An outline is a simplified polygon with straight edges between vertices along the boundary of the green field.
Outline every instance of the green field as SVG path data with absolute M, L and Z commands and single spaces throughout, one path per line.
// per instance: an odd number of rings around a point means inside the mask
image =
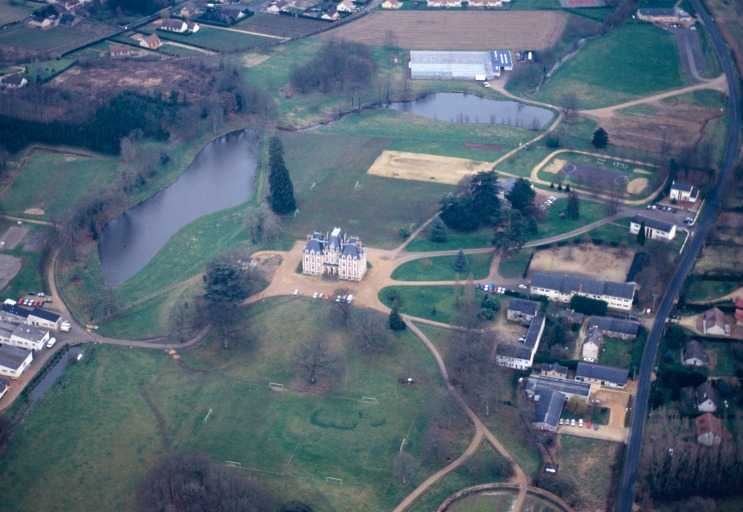
M 0 26 L 16 21 L 29 17 L 36 7 L 18 5 L 15 3 L 4 3 L 0 9 Z
M 0 33 L 0 46 L 9 46 L 29 50 L 50 53 L 64 51 L 65 49 L 86 41 L 91 38 L 90 34 L 86 34 L 80 31 L 57 26 L 42 30 L 21 25 L 10 27 Z
M 44 271 L 41 269 L 42 255 L 42 251 L 34 252 L 28 252 L 24 250 L 24 245 L 37 236 L 52 236 L 48 228 L 44 226 L 27 223 L 29 231 L 21 242 L 12 250 L 4 249 L 3 254 L 14 256 L 22 259 L 24 265 L 15 277 L 3 291 L 4 297 L 13 298 L 15 299 L 25 294 L 28 290 L 49 291 L 45 285 Z M 5 220 L 0 223 L 0 234 L 5 232 L 11 225 L 17 225 L 9 220 Z
M 279 40 L 276 39 L 254 35 L 231 30 L 224 30 L 212 27 L 201 25 L 199 31 L 193 34 L 185 35 L 159 30 L 153 25 L 149 25 L 144 29 L 151 33 L 156 33 L 158 37 L 164 40 L 171 40 L 188 45 L 199 47 L 221 52 L 231 52 L 274 44 Z
M 455 305 L 455 286 L 392 286 L 383 288 L 379 293 L 379 298 L 386 306 L 391 307 L 396 293 L 400 295 L 402 302 L 400 312 L 409 315 L 449 324 L 454 323 L 458 311 Z M 474 290 L 474 303 L 479 305 L 487 294 L 480 290 Z M 460 286 L 460 299 L 463 303 L 467 291 L 467 283 L 463 280 Z M 497 295 L 489 294 L 492 300 L 500 302 Z
M 621 444 L 606 441 L 565 435 L 560 437 L 560 442 L 562 449 L 559 462 L 560 470 L 557 476 L 564 475 L 564 477 L 573 481 L 576 487 L 576 493 L 579 498 L 576 510 L 603 510 L 611 507 L 607 504 L 613 502 L 613 497 L 608 496 L 611 487 L 613 464 L 622 464 L 619 456 Z
M 422 258 L 408 262 L 396 268 L 393 272 L 391 277 L 396 280 L 403 281 L 443 281 L 447 280 L 452 281 L 457 278 L 457 272 L 453 269 L 452 264 L 453 256 L 439 256 L 441 257 Z M 467 277 L 467 275 L 472 274 L 473 279 L 484 279 L 488 277 L 493 254 L 491 253 L 483 254 L 470 254 L 466 256 L 469 262 L 469 268 L 465 275 L 460 275 L 459 278 Z
M 78 198 L 94 186 L 112 184 L 117 178 L 115 172 L 118 162 L 114 159 L 93 155 L 89 158 L 84 156 L 36 150 L 26 162 L 18 177 L 4 195 L 3 202 L 6 209 L 10 212 L 18 214 L 29 208 L 39 208 L 44 210 L 43 219 L 55 219 L 64 209 L 76 202 Z
M 534 249 L 522 249 L 517 252 L 506 259 L 501 260 L 498 267 L 498 272 L 501 277 L 509 279 L 521 279 L 523 276 L 531 259 Z
M 599 363 L 606 365 L 621 368 L 625 368 L 629 369 L 631 360 L 631 356 L 634 344 L 630 341 L 625 341 L 604 336 L 602 350 L 599 356 Z
M 402 333 L 384 353 L 373 355 L 361 352 L 350 336 L 327 326 L 328 305 L 303 299 L 270 300 L 247 311 L 243 321 L 250 326 L 250 343 L 234 345 L 227 351 L 217 342 L 181 353 L 185 367 L 163 352 L 100 345 L 87 347 L 85 363 L 70 367 L 16 431 L 0 463 L 0 484 L 5 489 L 0 510 L 26 511 L 47 510 L 131 510 L 134 487 L 149 466 L 169 449 L 199 449 L 218 461 L 239 461 L 245 474 L 263 479 L 283 499 L 302 499 L 320 510 L 391 510 L 410 490 L 391 483 L 392 462 L 402 439 L 407 438 L 411 452 L 416 457 L 425 416 L 423 407 L 435 391 L 443 387 L 435 365 L 423 346 L 410 333 Z M 309 388 L 291 372 L 288 357 L 297 341 L 323 335 L 346 361 L 344 371 Z M 401 387 L 396 379 L 412 360 L 418 386 Z M 464 428 L 454 445 L 460 450 L 468 443 L 471 432 Z M 410 486 L 416 487 L 434 468 L 423 467 Z M 268 382 L 284 383 L 285 392 L 271 391 Z M 343 486 L 326 482 L 327 476 L 343 479 Z M 289 314 L 296 320 L 288 330 L 283 320 Z M 364 396 L 376 398 L 377 403 L 361 400 Z M 208 422 L 202 421 L 211 408 Z
M 687 300 L 693 302 L 702 302 L 713 301 L 735 291 L 738 287 L 738 283 L 733 281 L 728 281 L 693 279 L 690 282 L 689 287 L 685 295 Z
M 467 249 L 489 247 L 493 238 L 493 228 L 486 227 L 470 232 L 458 232 L 450 229 L 448 232 L 448 240 L 445 242 L 432 242 L 427 236 L 426 230 L 423 231 L 405 247 L 405 251 L 416 252 L 421 252 L 447 250 Z
M 565 212 L 567 205 L 567 199 L 558 199 L 546 210 L 547 214 L 546 219 L 538 224 L 538 230 L 537 234 L 529 236 L 529 241 L 533 241 L 554 236 L 572 231 L 585 225 L 596 221 L 606 217 L 603 204 L 585 200 L 580 200 L 580 216 L 576 219 L 564 218 L 560 218 L 560 215 Z
M 732 351 L 729 343 L 714 342 L 706 340 L 703 344 L 704 351 L 710 356 L 710 362 L 715 361 L 714 368 L 710 369 L 710 376 L 727 377 L 732 377 L 736 375 L 736 371 L 738 364 Z
M 682 75 L 678 51 L 671 35 L 660 29 L 650 25 L 626 24 L 603 36 L 587 42 L 577 54 L 562 65 L 534 98 L 552 104 L 559 104 L 561 95 L 568 91 L 574 92 L 580 99 L 582 108 L 592 109 L 620 103 L 686 85 L 689 80 Z

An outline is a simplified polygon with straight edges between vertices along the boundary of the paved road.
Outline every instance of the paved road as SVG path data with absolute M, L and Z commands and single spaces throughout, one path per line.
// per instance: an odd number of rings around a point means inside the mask
M 730 121 L 726 152 L 717 187 L 699 220 L 696 234 L 690 241 L 686 252 L 683 256 L 659 307 L 657 316 L 647 341 L 640 369 L 639 382 L 621 485 L 621 492 L 617 511 L 622 512 L 631 512 L 634 500 L 633 486 L 635 482 L 642 442 L 650 385 L 650 380 L 666 318 L 670 313 L 682 285 L 704 243 L 705 237 L 720 203 L 720 196 L 738 154 L 741 128 L 739 91 L 736 87 L 736 77 L 730 53 L 718 30 L 698 0 L 691 0 L 694 8 L 709 32 L 723 66 L 728 86 L 730 102 Z

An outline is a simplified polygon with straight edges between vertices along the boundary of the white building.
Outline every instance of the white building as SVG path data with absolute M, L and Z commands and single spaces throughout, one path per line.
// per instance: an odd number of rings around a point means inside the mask
M 630 226 L 630 233 L 637 235 L 644 224 L 646 238 L 650 239 L 671 241 L 676 236 L 676 225 L 672 223 L 638 214 L 632 218 Z
M 50 337 L 49 331 L 32 326 L 26 325 L 18 325 L 7 339 L 0 333 L 0 343 L 29 350 L 40 351 L 44 346 Z
M 316 232 L 312 235 L 308 235 L 306 244 L 303 250 L 302 268 L 304 274 L 313 275 L 326 275 L 335 276 L 340 279 L 358 281 L 362 279 L 367 269 L 366 248 L 358 237 L 347 237 L 338 226 L 329 235 Z
M 583 344 L 581 356 L 584 361 L 594 362 L 598 360 L 602 341 L 602 335 L 600 330 L 595 328 L 588 331 L 586 339 Z
M 451 79 L 474 80 L 490 80 L 500 75 L 502 70 L 510 70 L 513 68 L 510 50 L 493 50 L 489 51 L 410 51 L 409 67 L 412 79 Z
M 26 322 L 29 325 L 41 327 L 47 329 L 58 330 L 61 323 L 61 315 L 38 308 L 34 308 L 28 315 Z
M 32 362 L 33 356 L 31 351 L 16 347 L 0 344 L 0 376 L 6 376 L 15 379 L 19 378 L 22 373 Z
M 531 367 L 543 333 L 546 319 L 545 314 L 539 314 L 534 317 L 529 326 L 523 345 L 515 345 L 502 343 L 497 346 L 496 351 L 496 364 L 509 368 L 521 370 L 525 370 Z
M 543 273 L 533 273 L 530 288 L 531 294 L 544 296 L 553 301 L 565 303 L 569 303 L 571 298 L 576 294 L 607 302 L 610 308 L 631 311 L 636 285 L 632 283 L 623 283 L 608 281 L 600 281 L 588 278 L 574 276 Z
M 699 190 L 694 188 L 692 185 L 674 181 L 671 186 L 670 193 L 670 200 L 691 202 L 692 203 L 696 202 L 699 196 Z

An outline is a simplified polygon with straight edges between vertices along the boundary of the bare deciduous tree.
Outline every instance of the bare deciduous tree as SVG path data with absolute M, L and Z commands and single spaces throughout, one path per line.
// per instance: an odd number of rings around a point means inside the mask
M 315 338 L 304 342 L 299 345 L 294 352 L 292 358 L 292 366 L 301 373 L 310 384 L 315 384 L 318 378 L 322 376 L 334 373 L 338 370 L 340 363 L 340 359 L 336 356 L 331 354 L 327 342 L 323 339 L 319 339 Z
M 354 324 L 356 334 L 362 349 L 368 352 L 372 352 L 383 348 L 389 344 L 389 332 L 386 326 L 386 319 L 377 313 L 369 310 L 363 310 L 358 314 Z
M 412 455 L 404 451 L 400 451 L 395 458 L 394 463 L 393 475 L 395 480 L 403 486 L 407 485 L 408 481 L 412 478 L 417 468 L 417 464 Z

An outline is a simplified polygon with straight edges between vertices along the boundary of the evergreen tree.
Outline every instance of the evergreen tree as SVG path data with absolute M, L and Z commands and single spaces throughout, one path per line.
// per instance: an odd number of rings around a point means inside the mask
M 518 178 L 511 191 L 505 196 L 510 202 L 512 207 L 528 217 L 528 213 L 536 196 L 536 194 L 529 181 L 523 178 Z
M 580 202 L 576 192 L 571 192 L 568 198 L 568 202 L 566 208 L 566 212 L 569 218 L 574 220 L 579 218 L 580 214 Z
M 591 143 L 596 149 L 602 149 L 606 148 L 609 143 L 609 138 L 607 132 L 603 128 L 599 127 L 594 133 Z
M 448 231 L 444 222 L 437 216 L 432 222 L 429 232 L 429 239 L 434 242 L 441 243 L 448 241 Z
M 287 214 L 296 210 L 296 202 L 294 196 L 293 185 L 290 178 L 288 170 L 285 165 L 283 156 L 284 152 L 283 145 L 278 137 L 271 137 L 269 148 L 269 170 L 270 204 L 272 209 L 279 214 Z
M 454 257 L 453 262 L 452 260 L 452 265 L 456 272 L 461 273 L 466 272 L 469 267 L 469 263 L 467 257 L 461 248 L 458 253 Z
M 405 330 L 406 326 L 399 312 L 397 307 L 393 307 L 390 313 L 389 318 L 389 328 L 394 331 L 398 331 Z
M 646 234 L 645 232 L 646 228 L 644 220 L 641 224 L 640 229 L 637 234 L 637 241 L 640 246 L 644 246 L 646 239 Z

